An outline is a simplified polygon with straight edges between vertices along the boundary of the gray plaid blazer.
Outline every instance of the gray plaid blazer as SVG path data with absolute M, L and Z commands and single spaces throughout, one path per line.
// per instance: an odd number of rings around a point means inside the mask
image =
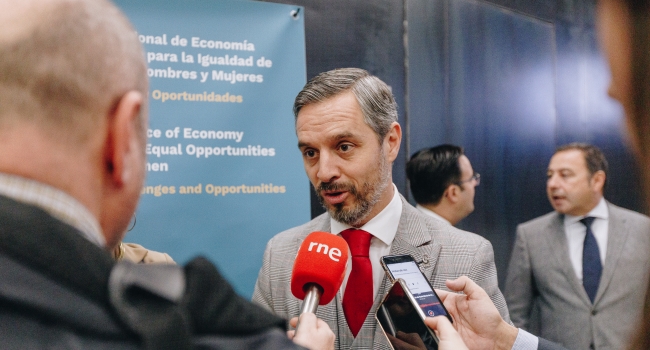
M 510 322 L 509 316 L 504 297 L 499 290 L 492 246 L 487 240 L 475 234 L 463 231 L 422 214 L 402 197 L 403 208 L 397 232 L 391 247 L 390 255 L 409 254 L 413 256 L 434 288 L 445 289 L 444 281 L 466 275 L 486 290 L 506 321 Z M 293 296 L 290 289 L 291 274 L 295 257 L 304 238 L 313 231 L 330 232 L 330 216 L 326 213 L 305 224 L 280 233 L 271 239 L 267 245 L 262 266 L 254 290 L 253 301 L 267 308 L 276 314 L 287 319 L 298 315 L 302 301 Z M 342 290 L 331 303 L 318 307 L 317 316 L 326 322 L 336 335 L 335 349 L 391 349 L 387 339 L 377 324 L 375 317 L 375 311 L 390 285 L 388 278 L 385 276 L 373 306 L 360 331 L 356 338 L 351 334 L 342 309 Z
M 508 271 L 505 292 L 514 325 L 526 329 L 534 325 L 531 331 L 548 340 L 559 343 L 571 350 L 604 349 L 625 349 L 629 343 L 629 338 L 640 322 L 643 311 L 644 300 L 650 276 L 650 218 L 608 203 L 609 221 L 607 251 L 600 283 L 593 306 L 571 264 L 562 215 L 553 212 L 519 225 L 517 229 L 517 236 Z M 533 312 L 534 306 L 539 307 L 538 312 Z

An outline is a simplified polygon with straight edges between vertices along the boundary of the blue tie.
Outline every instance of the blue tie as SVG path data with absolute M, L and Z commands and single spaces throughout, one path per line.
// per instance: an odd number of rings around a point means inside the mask
M 592 303 L 594 301 L 598 288 L 602 271 L 602 262 L 601 264 L 599 249 L 594 235 L 591 226 L 595 218 L 593 217 L 586 217 L 579 221 L 586 226 L 586 234 L 584 242 L 582 264 L 583 262 L 583 285 Z

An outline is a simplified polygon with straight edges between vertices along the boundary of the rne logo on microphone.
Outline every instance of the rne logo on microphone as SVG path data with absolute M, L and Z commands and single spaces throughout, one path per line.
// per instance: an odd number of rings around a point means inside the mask
M 339 262 L 342 254 L 339 248 L 334 247 L 330 249 L 328 245 L 316 242 L 310 242 L 309 246 L 308 251 L 312 251 L 314 246 L 317 246 L 316 251 L 316 253 L 320 253 L 322 249 L 323 250 L 323 254 L 328 255 L 330 259 L 336 262 Z

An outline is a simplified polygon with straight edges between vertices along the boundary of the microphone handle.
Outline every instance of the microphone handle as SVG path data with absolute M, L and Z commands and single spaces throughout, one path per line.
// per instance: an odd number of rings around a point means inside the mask
M 318 284 L 312 283 L 306 284 L 306 293 L 301 308 L 300 315 L 307 313 L 313 313 L 315 314 L 319 304 L 320 298 L 323 292 L 322 288 Z M 300 317 L 296 326 L 296 330 L 294 336 L 297 334 L 299 328 L 300 322 Z

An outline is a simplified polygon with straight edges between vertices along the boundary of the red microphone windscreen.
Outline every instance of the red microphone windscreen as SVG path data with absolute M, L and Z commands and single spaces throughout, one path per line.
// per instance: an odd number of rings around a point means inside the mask
M 301 300 L 305 298 L 305 286 L 310 283 L 318 284 L 323 290 L 319 303 L 319 305 L 324 305 L 329 303 L 334 297 L 338 291 L 342 283 L 345 275 L 349 252 L 347 242 L 342 238 L 331 233 L 323 232 L 312 232 L 306 237 L 298 251 L 293 268 L 291 283 L 291 290 L 293 295 L 297 298 Z

